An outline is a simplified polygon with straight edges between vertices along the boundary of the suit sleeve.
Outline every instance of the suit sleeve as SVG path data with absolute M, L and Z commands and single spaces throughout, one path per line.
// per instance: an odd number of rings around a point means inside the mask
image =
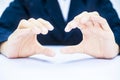
M 119 46 L 120 48 L 120 20 L 118 16 L 118 15 L 113 7 L 112 2 L 111 4 L 110 0 L 88 0 L 88 3 L 90 4 L 87 5 L 88 9 L 87 7 L 88 11 L 92 12 L 90 11 L 98 11 L 100 15 L 100 16 L 104 17 L 107 21 L 114 34 L 115 40 L 116 42 Z
M 120 20 L 117 13 L 116 12 L 111 3 L 109 0 L 97 0 L 102 2 L 98 2 L 97 5 L 99 5 L 97 10 L 100 14 L 102 17 L 106 18 L 109 24 L 111 29 L 112 29 L 113 32 L 115 37 L 116 42 L 120 47 Z
M 28 17 L 27 11 L 26 10 L 23 4 L 22 5 L 23 1 L 24 0 L 14 0 L 14 3 L 13 1 L 7 9 L 6 7 L 6 9 L 2 15 L 0 19 L 0 43 L 6 41 L 11 33 L 16 29 L 18 25 L 20 20 L 23 19 L 27 19 Z
M 100 1 L 104 1 L 102 5 L 100 7 L 102 8 L 98 11 L 100 11 L 102 16 L 107 19 L 108 22 L 114 34 L 115 40 L 116 42 L 119 46 L 120 49 L 120 20 L 115 10 L 114 8 L 113 10 L 113 7 L 110 1 L 108 0 L 102 0 Z M 120 56 L 120 53 L 119 54 Z

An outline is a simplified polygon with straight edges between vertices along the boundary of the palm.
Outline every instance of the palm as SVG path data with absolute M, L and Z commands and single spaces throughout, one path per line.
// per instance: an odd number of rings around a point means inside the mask
M 20 56 L 29 56 L 34 54 L 35 52 L 36 54 L 36 50 L 34 49 L 37 49 L 42 46 L 40 44 L 39 45 L 36 39 L 36 36 L 38 35 L 32 34 L 33 35 L 29 34 L 25 33 L 27 34 L 25 34 L 18 37 L 22 37 L 19 41 L 17 45 L 15 46 L 19 49 L 15 51 L 19 51 L 21 52 L 17 52 L 15 53 L 19 53 Z M 21 33 L 20 31 L 19 33 Z M 29 31 L 28 33 L 30 33 Z M 21 49 L 21 50 L 20 51 L 20 49 Z
M 114 47 L 109 45 L 115 45 L 113 44 L 114 42 L 114 37 L 111 31 L 105 31 L 98 27 L 94 27 L 90 28 L 89 27 L 83 30 L 83 40 L 79 45 L 79 47 L 83 46 L 83 52 L 93 56 L 96 57 L 100 56 L 102 52 L 102 54 L 108 53 L 105 51 L 109 51 L 107 50 L 110 49 L 109 47 L 113 48 L 111 47 Z
M 32 34 L 30 29 L 26 29 L 22 30 L 23 29 L 18 29 L 13 33 L 14 34 L 10 36 L 8 40 L 10 43 L 8 44 L 12 47 L 11 48 L 9 51 L 12 53 L 15 53 L 15 55 L 19 55 L 21 57 L 27 57 L 32 55 L 36 53 L 37 53 L 37 49 L 42 49 L 42 47 L 38 42 L 36 38 L 37 35 L 36 34 Z M 17 45 L 14 45 L 15 44 Z M 12 46 L 13 45 L 15 46 Z

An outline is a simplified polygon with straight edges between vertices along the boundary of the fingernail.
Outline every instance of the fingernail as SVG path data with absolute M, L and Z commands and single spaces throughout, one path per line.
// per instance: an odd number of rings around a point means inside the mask
M 55 28 L 51 26 L 49 30 L 51 31 Z
M 51 32 L 54 28 L 50 23 L 49 27 L 50 25 L 49 29 Z
M 68 32 L 71 31 L 67 28 L 66 27 L 65 32 Z

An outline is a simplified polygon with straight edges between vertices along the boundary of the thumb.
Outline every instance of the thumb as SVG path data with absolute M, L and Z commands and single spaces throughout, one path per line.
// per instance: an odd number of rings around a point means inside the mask
M 50 57 L 54 57 L 55 55 L 54 51 L 51 49 L 41 46 L 37 49 L 36 50 L 36 54 L 42 54 Z
M 61 52 L 67 54 L 79 53 L 83 53 L 84 51 L 83 47 L 81 46 L 83 45 L 74 45 L 76 46 L 71 46 L 65 47 L 61 49 Z

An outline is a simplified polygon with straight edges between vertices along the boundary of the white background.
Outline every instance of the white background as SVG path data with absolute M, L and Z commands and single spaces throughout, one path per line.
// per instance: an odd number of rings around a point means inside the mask
M 4 56 L 0 54 L 0 80 L 120 80 L 120 56 L 115 57 L 117 58 L 106 60 L 108 59 L 97 59 L 87 55 L 83 54 L 66 54 L 62 54 L 58 51 L 64 46 L 47 46 L 50 48 L 54 50 L 56 54 L 56 56 L 52 58 L 49 58 L 46 56 L 43 57 L 43 56 L 39 54 L 40 55 L 35 55 L 28 58 L 13 59 L 9 59 Z

